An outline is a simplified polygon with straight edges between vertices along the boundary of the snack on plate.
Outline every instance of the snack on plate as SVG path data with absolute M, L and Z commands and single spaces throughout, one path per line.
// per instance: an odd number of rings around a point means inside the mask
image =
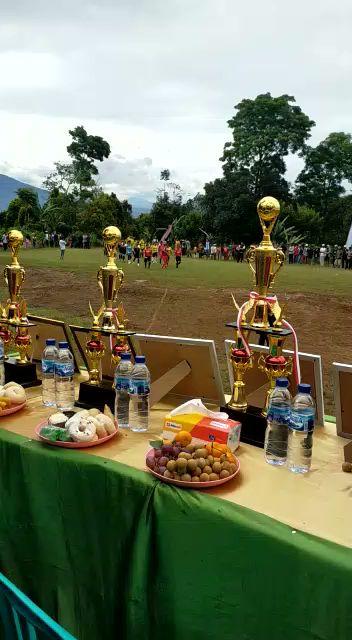
M 86 443 L 98 440 L 116 432 L 115 422 L 108 416 L 103 414 L 97 409 L 91 409 L 89 410 L 82 410 L 78 412 L 57 412 L 51 415 L 48 420 L 48 424 L 42 427 L 40 431 L 40 435 L 52 441 L 60 441 L 69 442 Z
M 26 394 L 25 390 L 22 386 L 15 382 L 10 382 L 0 387 L 0 412 L 11 408 L 26 403 Z
M 69 418 L 62 412 L 58 412 L 56 413 L 51 415 L 48 420 L 48 424 L 57 427 L 65 428 L 65 426 Z
M 184 445 L 184 440 L 180 434 L 173 442 L 166 444 L 161 441 L 152 442 L 155 457 L 147 456 L 147 466 L 157 473 L 166 478 L 187 482 L 209 482 L 216 481 L 228 478 L 236 472 L 238 468 L 238 462 L 229 447 L 225 445 L 216 445 L 216 443 L 208 445 L 200 444 L 189 444 Z

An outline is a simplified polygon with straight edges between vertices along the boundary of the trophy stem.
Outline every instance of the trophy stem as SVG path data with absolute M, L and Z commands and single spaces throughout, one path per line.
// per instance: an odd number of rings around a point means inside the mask
M 105 347 L 99 330 L 93 330 L 91 336 L 86 344 L 86 349 L 85 349 L 88 361 L 89 384 L 98 386 L 102 382 L 101 361 L 105 352 Z

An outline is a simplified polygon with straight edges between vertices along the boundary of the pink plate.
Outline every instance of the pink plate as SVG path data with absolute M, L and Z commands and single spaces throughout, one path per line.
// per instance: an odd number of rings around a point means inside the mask
M 0 417 L 1 417 L 15 413 L 21 410 L 26 404 L 26 400 L 24 403 L 20 404 L 14 405 L 11 407 L 2 411 L 0 411 Z
M 234 474 L 230 475 L 229 477 L 213 481 L 203 482 L 190 482 L 173 479 L 162 476 L 153 470 L 149 466 L 148 469 L 155 477 L 164 482 L 185 488 L 189 488 L 200 489 L 216 487 L 225 483 L 231 480 L 239 473 L 240 469 L 240 462 L 238 458 L 236 458 L 237 462 L 237 468 Z M 154 459 L 154 449 L 150 449 L 147 453 L 146 459 Z
M 37 426 L 35 430 L 36 435 L 41 441 L 46 443 L 46 444 L 59 447 L 75 449 L 86 448 L 95 446 L 100 445 L 110 440 L 115 437 L 118 432 L 118 429 L 112 434 L 110 434 L 105 437 L 98 440 L 87 442 L 70 442 L 52 441 L 40 435 L 40 431 L 42 427 L 47 426 L 47 420 L 42 420 Z

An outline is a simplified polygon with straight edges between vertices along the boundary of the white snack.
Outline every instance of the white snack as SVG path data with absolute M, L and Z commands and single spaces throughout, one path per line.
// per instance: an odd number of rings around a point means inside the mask
M 63 423 L 63 425 L 66 425 L 68 418 L 64 413 L 58 412 L 51 415 L 48 420 L 48 424 L 54 426 L 59 425 Z
M 97 416 L 95 416 L 96 424 L 105 428 L 105 429 L 109 435 L 115 432 L 116 428 L 114 423 L 112 419 L 108 416 L 101 413 Z
M 67 424 L 68 432 L 72 439 L 76 442 L 88 442 L 94 439 L 96 432 L 96 426 L 94 422 L 95 418 L 88 416 L 89 417 L 84 417 L 77 421 L 78 420 L 72 421 L 77 415 L 70 419 Z M 72 423 L 68 426 L 69 421 Z
M 24 389 L 24 388 L 19 385 L 14 386 L 13 384 L 12 386 L 5 389 L 4 396 L 5 397 L 9 398 L 11 402 L 12 405 L 23 404 L 26 400 L 26 393 Z
M 89 415 L 94 417 L 99 415 L 100 413 L 99 409 L 95 408 L 92 408 L 88 410 L 88 413 Z

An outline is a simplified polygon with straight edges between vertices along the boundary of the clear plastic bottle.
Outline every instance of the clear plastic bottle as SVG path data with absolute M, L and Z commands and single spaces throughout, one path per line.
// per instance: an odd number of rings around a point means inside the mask
M 4 343 L 2 339 L 0 337 L 0 385 L 4 385 L 5 383 L 5 379 L 4 360 Z
M 131 430 L 137 432 L 144 432 L 148 430 L 149 426 L 149 406 L 150 384 L 150 376 L 149 371 L 145 363 L 145 356 L 136 356 L 134 365 L 131 373 L 130 396 L 130 419 L 129 421 Z
M 56 404 L 58 409 L 63 410 L 73 410 L 75 400 L 74 387 L 74 364 L 73 357 L 68 347 L 68 342 L 59 342 L 59 346 L 55 371 L 56 393 Z
M 285 464 L 287 459 L 287 452 L 290 416 L 291 410 L 291 396 L 288 388 L 289 382 L 287 378 L 277 378 L 276 385 L 272 392 L 270 399 L 267 418 L 267 425 L 265 437 L 264 451 L 266 462 L 272 465 L 281 466 Z
M 312 453 L 315 416 L 315 404 L 311 394 L 311 385 L 302 383 L 298 385 L 298 393 L 294 398 L 292 404 L 288 449 L 288 467 L 292 472 L 299 473 L 305 473 L 310 470 Z
M 115 416 L 119 428 L 125 429 L 129 429 L 129 414 L 130 396 L 129 394 L 132 368 L 133 368 L 131 361 L 131 354 L 126 352 L 127 353 L 122 353 L 120 362 L 117 366 L 115 372 L 115 388 L 116 392 L 115 405 Z
M 44 406 L 56 406 L 55 371 L 58 351 L 56 347 L 56 339 L 47 339 L 45 348 L 42 355 L 42 401 Z

